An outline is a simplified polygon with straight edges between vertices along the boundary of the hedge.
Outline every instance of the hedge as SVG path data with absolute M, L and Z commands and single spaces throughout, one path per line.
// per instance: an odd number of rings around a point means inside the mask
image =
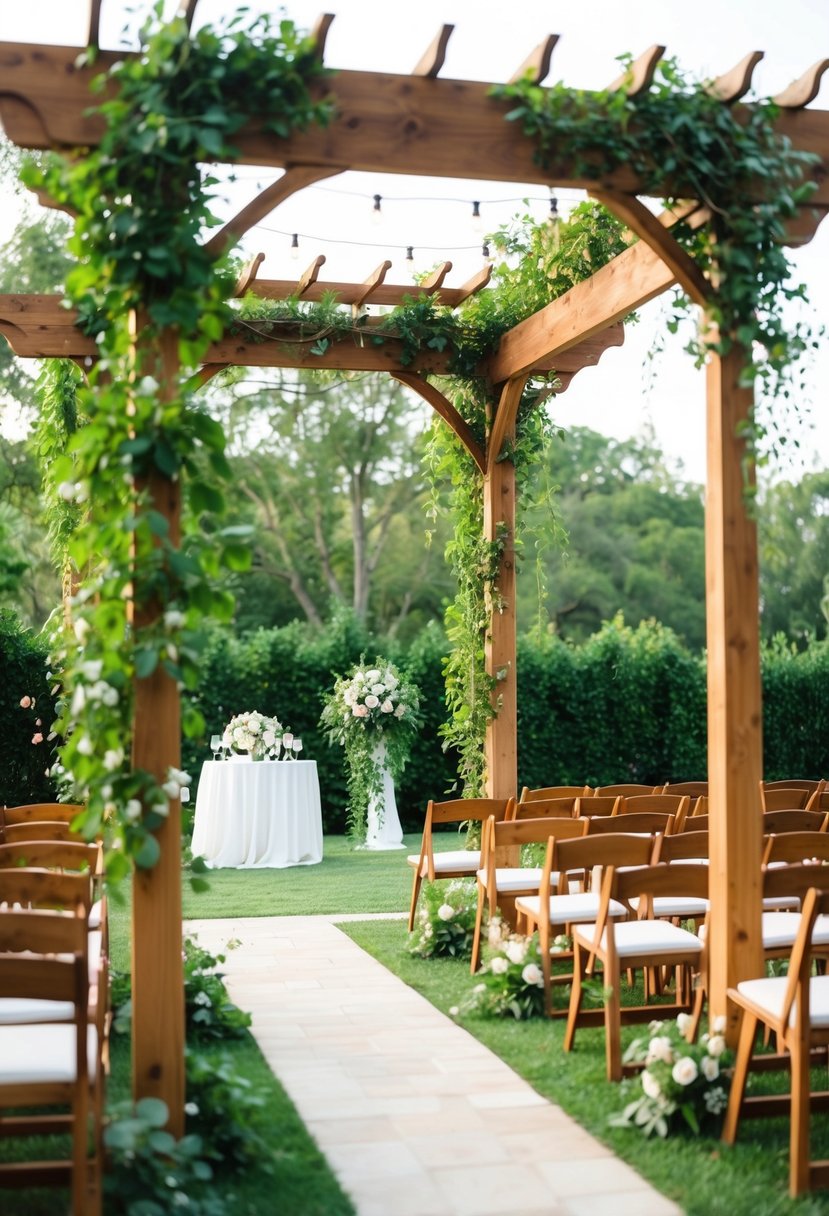
M 45 643 L 33 635 L 10 610 L 0 609 L 0 758 L 0 797 L 5 807 L 40 801 L 55 800 L 55 786 L 46 774 L 55 759 L 52 743 L 47 739 L 55 714 L 54 699 L 51 695 Z M 27 697 L 33 700 L 33 706 L 21 706 L 21 700 Z M 32 742 L 39 733 L 44 740 L 39 743 Z

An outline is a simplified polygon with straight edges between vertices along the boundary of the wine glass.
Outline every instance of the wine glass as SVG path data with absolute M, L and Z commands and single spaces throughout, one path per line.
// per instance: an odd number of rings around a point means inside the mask
M 220 735 L 216 734 L 211 736 L 210 745 L 214 755 L 214 760 L 218 760 L 218 754 L 222 747 L 222 739 Z
M 294 754 L 294 758 L 298 760 L 299 754 L 303 748 L 302 738 L 298 737 L 294 737 L 292 741 L 292 750 Z
M 282 743 L 285 754 L 284 759 L 290 759 L 292 754 L 293 734 L 290 732 L 284 732 L 282 738 Z

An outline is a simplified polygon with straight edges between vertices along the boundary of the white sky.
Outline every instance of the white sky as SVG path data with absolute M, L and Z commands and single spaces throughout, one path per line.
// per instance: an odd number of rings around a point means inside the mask
M 535 0 L 420 0 L 415 4 L 381 0 L 339 0 L 327 41 L 326 64 L 335 67 L 409 73 L 444 21 L 455 25 L 442 77 L 505 81 L 547 33 L 560 33 L 549 77 L 577 87 L 602 88 L 620 73 L 615 58 L 628 50 L 636 55 L 658 41 L 693 74 L 719 75 L 754 49 L 768 52 L 753 76 L 756 89 L 762 95 L 778 93 L 818 58 L 829 54 L 829 0 L 698 0 L 690 7 L 685 0 L 593 0 L 589 3 L 558 5 Z M 540 186 L 346 174 L 310 189 L 288 201 L 246 239 L 242 252 L 266 252 L 262 277 L 296 277 L 318 252 L 328 256 L 320 279 L 362 279 L 387 256 L 395 263 L 387 281 L 409 282 L 403 247 L 412 244 L 421 267 L 446 259 L 455 263 L 446 285 L 458 285 L 481 267 L 481 235 L 471 224 L 472 200 L 480 200 L 484 228 L 492 230 L 521 209 L 525 197 L 538 219 L 548 214 L 547 189 Z M 649 394 L 645 392 L 642 366 L 656 328 L 660 305 L 657 300 L 641 311 L 641 324 L 628 330 L 625 347 L 607 352 L 598 368 L 583 371 L 551 408 L 561 426 L 584 425 L 621 437 L 637 434 L 650 424 L 666 454 L 683 463 L 686 477 L 704 480 L 704 387 L 702 377 L 675 344 L 660 361 L 660 374 Z M 84 39 L 88 0 L 0 0 L 0 41 L 38 41 L 79 46 Z M 829 466 L 829 353 L 825 344 L 810 372 L 811 427 L 802 427 L 800 437 L 804 465 Z M 808 284 L 816 324 L 829 319 L 829 219 L 812 243 L 794 254 L 800 277 Z M 279 175 L 243 167 L 221 216 L 225 218 L 254 195 L 257 186 Z M 103 0 L 102 45 L 117 47 L 129 5 L 122 0 Z M 319 0 L 291 0 L 284 9 L 301 27 L 310 28 L 320 12 Z M 211 21 L 235 8 L 225 0 L 200 0 L 196 21 Z M 372 224 L 372 195 L 383 196 L 381 224 Z M 289 259 L 290 235 L 300 233 L 300 261 Z M 815 105 L 829 109 L 829 84 L 825 81 Z M 249 9 L 279 11 L 262 0 L 248 0 Z M 130 6 L 146 12 L 150 4 L 137 0 Z

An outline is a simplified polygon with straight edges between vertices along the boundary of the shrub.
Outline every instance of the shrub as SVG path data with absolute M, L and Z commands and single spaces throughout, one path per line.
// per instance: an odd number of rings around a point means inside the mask
M 55 715 L 55 700 L 50 689 L 46 645 L 26 629 L 11 610 L 0 609 L 0 763 L 0 804 L 10 806 L 40 801 L 52 801 L 55 797 L 55 784 L 47 774 L 55 760 L 54 745 L 48 738 Z M 31 705 L 20 704 L 23 699 L 30 699 Z
M 416 957 L 426 958 L 446 956 L 455 957 L 470 957 L 477 909 L 477 889 L 475 881 L 470 879 L 459 879 L 448 882 L 424 883 L 416 925 L 407 942 L 407 950 Z

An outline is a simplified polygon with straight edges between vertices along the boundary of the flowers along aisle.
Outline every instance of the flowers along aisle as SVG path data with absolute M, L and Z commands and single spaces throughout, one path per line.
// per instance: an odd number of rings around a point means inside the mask
M 397 811 L 394 786 L 408 758 L 412 736 L 418 725 L 418 692 L 392 664 L 378 657 L 370 668 L 363 661 L 347 675 L 337 679 L 320 718 L 330 742 L 344 746 L 348 780 L 348 833 L 359 847 L 376 850 L 403 849 L 403 835 Z

